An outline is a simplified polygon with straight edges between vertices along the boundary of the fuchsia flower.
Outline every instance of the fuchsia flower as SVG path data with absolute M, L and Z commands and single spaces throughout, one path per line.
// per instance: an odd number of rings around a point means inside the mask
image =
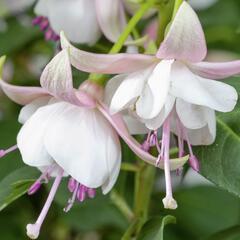
M 86 43 L 91 45 L 97 42 L 102 32 L 110 41 L 114 42 L 117 40 L 126 24 L 124 5 L 122 0 L 118 0 L 114 1 L 110 0 L 38 0 L 37 4 L 35 8 L 35 12 L 38 16 L 33 22 L 35 25 L 39 25 L 42 30 L 45 31 L 45 37 L 49 40 L 58 40 L 58 35 L 62 29 L 71 41 L 78 43 Z
M 43 72 L 41 78 L 41 87 L 19 87 L 8 84 L 1 80 L 0 85 L 5 93 L 14 101 L 24 106 L 21 111 L 19 116 L 19 120 L 23 125 L 17 137 L 17 145 L 5 150 L 1 150 L 0 154 L 2 156 L 18 148 L 22 156 L 24 162 L 29 165 L 38 168 L 42 173 L 39 179 L 33 184 L 28 193 L 33 194 L 38 190 L 43 182 L 47 182 L 51 178 L 55 178 L 53 185 L 45 205 L 36 223 L 27 225 L 27 232 L 28 236 L 34 239 L 38 238 L 41 226 L 53 200 L 59 185 L 63 177 L 69 177 L 68 189 L 72 194 L 64 211 L 69 211 L 73 204 L 77 200 L 81 202 L 87 197 L 94 197 L 96 188 L 101 187 L 104 194 L 108 193 L 114 185 L 119 173 L 121 161 L 121 152 L 118 134 L 122 137 L 132 150 L 140 157 L 151 164 L 155 164 L 156 158 L 143 150 L 140 144 L 135 139 L 131 137 L 120 115 L 111 116 L 102 102 L 103 90 L 100 86 L 96 85 L 90 81 L 84 82 L 78 90 L 73 88 L 71 67 L 69 59 L 68 50 L 65 49 L 58 54 L 53 59 L 46 67 Z M 176 159 L 171 161 L 171 167 L 173 170 L 178 168 L 186 162 L 186 158 Z M 163 163 L 159 167 L 164 168 Z
M 179 145 L 179 156 L 184 155 L 184 139 L 187 143 L 190 154 L 190 164 L 197 171 L 199 171 L 198 159 L 194 156 L 191 145 L 207 145 L 214 142 L 216 133 L 216 127 L 215 110 L 223 112 L 227 112 L 232 111 L 238 98 L 236 90 L 232 86 L 211 79 L 222 79 L 240 73 L 240 61 L 224 62 L 219 63 L 207 62 L 200 62 L 205 58 L 207 51 L 204 34 L 198 18 L 196 14 L 185 0 L 180 7 L 176 15 L 164 40 L 155 56 L 139 54 L 123 54 L 109 55 L 88 53 L 77 49 L 70 44 L 62 34 L 61 39 L 62 47 L 69 49 L 71 63 L 80 70 L 91 72 L 114 74 L 121 73 L 110 80 L 108 89 L 114 92 L 110 107 L 112 114 L 127 109 L 154 132 L 148 136 L 148 146 L 150 139 L 157 138 L 157 131 L 163 125 L 163 135 L 161 143 L 158 147 L 159 151 L 158 166 L 164 159 L 167 192 L 166 197 L 163 201 L 166 208 L 176 208 L 177 204 L 172 195 L 170 174 L 169 167 L 169 154 L 170 132 L 171 131 L 178 135 Z M 154 141 L 158 145 L 158 140 Z

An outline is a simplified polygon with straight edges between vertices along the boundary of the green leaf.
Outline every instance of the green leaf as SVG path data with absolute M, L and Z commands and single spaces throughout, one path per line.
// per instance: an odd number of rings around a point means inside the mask
M 174 216 L 168 215 L 167 216 L 161 217 L 155 217 L 149 220 L 143 227 L 137 239 L 138 240 L 163 240 L 164 238 L 164 230 L 165 226 L 171 223 L 176 223 L 176 219 Z
M 35 180 L 39 174 L 38 171 L 29 167 L 26 167 L 19 169 L 10 174 L 6 177 L 0 182 L 0 211 L 7 207 L 10 204 L 26 193 L 28 189 Z
M 23 26 L 18 20 L 14 18 L 10 18 L 7 22 L 8 26 L 7 30 L 3 32 L 0 32 L 0 44 L 1 48 L 0 51 L 0 55 L 8 55 L 13 52 L 19 50 L 25 46 L 33 40 L 37 38 L 41 35 L 41 33 L 38 29 L 31 26 Z
M 221 113 L 217 115 L 217 134 L 216 141 L 210 146 L 203 146 L 195 148 L 195 154 L 199 157 L 201 169 L 200 173 L 205 177 L 214 183 L 218 186 L 240 197 L 240 131 L 240 104 L 239 100 L 234 110 L 230 113 Z M 237 89 L 238 93 L 240 93 L 240 78 L 233 78 L 225 82 L 232 85 Z
M 240 202 L 239 198 L 220 189 L 212 186 L 198 186 L 198 187 L 182 189 L 174 193 L 174 196 L 178 203 L 178 208 L 174 211 L 167 210 L 163 210 L 165 214 L 171 213 L 173 215 L 178 219 L 178 224 L 175 226 L 171 226 L 171 230 L 174 230 L 176 236 L 182 236 L 176 239 L 205 239 L 215 233 L 227 228 L 240 224 L 239 215 L 239 210 Z M 151 211 L 154 213 L 159 212 L 159 197 L 160 199 L 159 192 L 154 198 L 155 208 Z M 172 238 L 164 238 L 172 240 Z
M 209 238 L 206 240 L 239 240 L 240 238 L 240 226 L 238 225 L 239 226 L 235 226 L 225 230 L 219 232 L 213 235 Z

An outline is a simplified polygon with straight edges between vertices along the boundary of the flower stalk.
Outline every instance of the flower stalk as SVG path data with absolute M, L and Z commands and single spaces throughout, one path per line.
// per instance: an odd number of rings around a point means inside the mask
M 153 7 L 156 0 L 149 0 L 149 1 L 143 4 L 142 5 L 139 9 L 133 16 L 129 21 L 127 25 L 120 36 L 118 40 L 113 46 L 109 52 L 109 54 L 114 54 L 119 53 L 131 32 L 134 31 L 135 27 L 137 24 L 142 18 L 147 11 L 152 7 Z M 91 75 L 90 73 L 89 79 L 94 82 L 100 85 L 104 85 L 106 81 L 106 76 L 102 74 L 98 74 L 92 73 Z

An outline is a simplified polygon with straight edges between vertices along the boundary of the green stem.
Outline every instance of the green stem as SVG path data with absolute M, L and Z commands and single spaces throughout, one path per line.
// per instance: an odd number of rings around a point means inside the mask
M 121 165 L 121 170 L 125 171 L 134 172 L 138 172 L 139 171 L 139 167 L 134 164 L 128 163 L 123 162 Z
M 142 226 L 143 223 L 147 220 L 148 214 L 149 206 L 151 195 L 153 188 L 154 181 L 156 170 L 156 168 L 143 162 L 140 163 L 142 168 L 139 172 L 136 173 L 135 178 L 135 196 L 134 209 L 135 217 L 142 220 L 138 223 L 140 223 L 137 229 L 136 234 L 137 235 Z
M 158 20 L 159 24 L 158 25 L 158 31 L 157 46 L 161 45 L 160 44 L 164 39 L 165 31 L 168 25 L 171 20 L 172 16 L 174 1 L 175 0 L 171 0 L 165 3 L 164 2 L 159 5 L 159 9 Z
M 142 5 L 130 20 L 120 36 L 118 40 L 113 46 L 110 51 L 109 54 L 114 54 L 119 53 L 127 39 L 130 34 L 135 28 L 135 27 L 140 20 L 141 20 L 144 15 L 154 4 L 156 0 L 149 0 L 149 1 L 143 4 Z M 94 74 L 90 74 L 89 79 L 94 82 L 101 85 L 104 85 L 106 81 L 106 77 L 102 74 L 98 74 L 92 73 Z
M 183 2 L 183 0 L 175 0 L 174 8 L 172 16 L 172 21 L 176 15 L 179 8 Z
M 131 209 L 128 205 L 124 199 L 116 190 L 112 190 L 110 196 L 110 198 L 112 201 L 116 206 L 122 213 L 126 218 L 130 223 L 134 218 L 134 214 Z

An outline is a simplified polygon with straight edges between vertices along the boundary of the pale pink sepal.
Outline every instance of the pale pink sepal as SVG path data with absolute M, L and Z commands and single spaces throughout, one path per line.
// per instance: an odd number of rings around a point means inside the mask
M 205 58 L 207 51 L 206 43 L 204 33 L 200 22 L 197 15 L 188 3 L 185 0 L 180 7 L 173 21 L 165 39 L 161 45 L 157 53 L 157 58 L 168 59 L 173 59 L 182 60 L 190 62 L 200 62 Z
M 71 64 L 78 69 L 82 71 L 89 72 L 101 73 L 110 74 L 125 73 L 137 71 L 147 67 L 148 67 L 158 60 L 153 56 L 141 54 L 97 54 L 91 53 L 78 49 L 72 45 L 66 38 L 63 32 L 61 32 L 61 45 L 63 49 L 68 49 L 69 51 Z
M 15 86 L 7 83 L 0 79 L 0 86 L 6 95 L 13 101 L 21 105 L 25 105 L 31 102 L 37 98 L 48 95 L 47 91 L 40 87 L 29 87 Z
M 97 107 L 98 107 L 99 111 L 103 114 L 117 132 L 119 135 L 126 143 L 133 152 L 139 157 L 150 164 L 155 166 L 156 164 L 157 158 L 153 156 L 147 152 L 143 150 L 142 146 L 131 136 L 120 114 L 117 114 L 111 115 L 107 109 L 103 104 L 99 103 Z M 171 159 L 170 162 L 170 166 L 171 170 L 175 170 L 182 166 L 187 162 L 188 158 L 188 156 L 185 157 L 180 159 Z M 162 160 L 158 166 L 159 168 L 164 169 L 164 163 Z
M 47 90 L 50 94 L 59 98 L 65 97 L 65 95 L 71 95 L 73 90 L 72 75 L 71 67 L 68 53 L 66 49 L 65 49 L 60 52 L 48 63 L 43 71 L 41 76 L 40 79 L 41 86 Z
M 96 0 L 95 2 L 98 21 L 99 24 L 103 33 L 109 40 L 113 42 L 117 41 L 123 30 L 126 25 L 126 19 L 123 6 L 122 1 L 118 0 L 114 1 L 110 0 Z
M 68 51 L 67 49 L 64 49 L 60 52 L 48 63 L 43 72 L 40 79 L 41 84 L 44 89 L 50 93 L 48 94 L 55 96 L 56 98 L 64 100 L 80 106 L 89 107 L 95 107 L 95 102 L 92 97 L 91 97 L 83 91 L 74 89 L 73 86 L 72 75 L 72 71 Z
M 237 61 L 221 62 L 203 62 L 191 64 L 189 64 L 189 66 L 193 72 L 194 71 L 197 74 L 203 77 L 213 79 L 222 79 L 238 74 L 240 74 L 240 60 L 235 60 Z

